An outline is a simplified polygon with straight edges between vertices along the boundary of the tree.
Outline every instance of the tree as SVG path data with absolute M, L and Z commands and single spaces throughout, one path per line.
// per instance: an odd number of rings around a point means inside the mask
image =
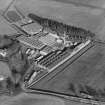
M 70 91 L 74 93 L 73 94 L 77 95 L 76 94 L 76 92 L 75 87 L 73 83 L 70 83 L 69 88 Z
M 8 74 L 7 84 L 8 83 L 9 85 L 7 86 L 13 85 L 11 84 L 15 84 L 12 86 L 16 86 L 14 85 L 19 84 L 23 81 L 21 81 L 24 74 L 27 70 L 29 66 L 29 63 L 27 58 L 24 52 L 22 52 L 22 48 L 20 44 L 17 40 L 13 39 L 8 36 L 4 35 L 6 36 L 2 36 L 0 39 L 1 40 L 3 41 L 0 41 L 0 48 L 6 49 L 7 54 L 6 57 L 3 57 L 4 61 L 8 66 L 10 69 L 11 75 Z M 6 61 L 4 60 L 7 59 Z
M 96 89 L 93 88 L 93 87 L 86 85 L 85 86 L 86 90 L 88 94 L 94 97 L 95 96 L 97 96 L 97 92 Z

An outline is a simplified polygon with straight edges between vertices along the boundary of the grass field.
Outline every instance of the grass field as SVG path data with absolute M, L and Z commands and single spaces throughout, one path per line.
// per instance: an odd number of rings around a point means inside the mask
M 65 105 L 63 100 L 62 99 L 50 96 L 44 95 L 32 94 L 22 93 L 17 96 L 11 97 L 6 96 L 2 97 L 4 96 L 0 97 L 0 105 Z
M 105 8 L 105 1 L 103 0 L 52 0 L 55 1 L 66 3 L 74 3 L 78 6 L 82 4 L 82 5 L 87 6 L 101 8 Z
M 12 28 L 4 18 L 0 15 L 0 35 L 4 35 L 5 34 L 10 35 L 11 34 L 12 35 L 18 32 Z
M 0 0 L 0 10 L 3 10 L 7 8 L 8 6 L 13 0 Z

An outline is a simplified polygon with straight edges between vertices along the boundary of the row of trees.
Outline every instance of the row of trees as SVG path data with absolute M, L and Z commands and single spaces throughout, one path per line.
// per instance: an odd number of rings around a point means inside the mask
M 94 99 L 98 100 L 105 101 L 105 88 L 103 89 L 96 89 L 90 86 L 86 85 L 80 85 L 82 84 L 76 85 L 72 83 L 70 83 L 69 88 L 69 89 L 72 93 L 73 95 L 82 97 L 87 98 L 89 98 L 89 96 L 93 98 Z
M 47 28 L 45 27 L 52 29 L 50 30 L 54 31 L 58 33 L 58 35 L 63 35 L 65 32 L 66 36 L 67 34 L 69 38 L 70 37 L 71 39 L 71 37 L 75 39 L 75 38 L 82 41 L 82 40 L 86 40 L 88 38 L 93 38 L 95 34 L 94 34 L 88 30 L 86 30 L 82 28 L 74 26 L 72 26 L 65 24 L 61 22 L 56 21 L 52 19 L 44 18 L 31 13 L 28 15 L 30 19 L 31 18 L 33 20 L 34 20 L 44 27 Z

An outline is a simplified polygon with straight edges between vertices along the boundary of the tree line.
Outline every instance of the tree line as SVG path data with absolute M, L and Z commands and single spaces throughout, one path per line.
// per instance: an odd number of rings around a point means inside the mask
M 54 31 L 59 35 L 63 35 L 65 33 L 69 38 L 73 38 L 74 40 L 77 39 L 83 41 L 89 38 L 93 38 L 95 35 L 95 34 L 88 30 L 78 27 L 65 24 L 61 22 L 55 21 L 57 20 L 50 19 L 43 17 L 30 13 L 29 15 L 28 13 L 28 17 L 35 21 L 39 24 L 43 26 L 45 28 L 49 28 L 53 31 Z
M 97 100 L 105 101 L 105 88 L 101 89 L 95 89 L 94 87 L 87 85 L 83 84 L 85 85 L 81 84 L 76 84 L 70 83 L 69 86 L 69 90 L 74 96 L 78 96 L 84 98 L 91 98 Z

